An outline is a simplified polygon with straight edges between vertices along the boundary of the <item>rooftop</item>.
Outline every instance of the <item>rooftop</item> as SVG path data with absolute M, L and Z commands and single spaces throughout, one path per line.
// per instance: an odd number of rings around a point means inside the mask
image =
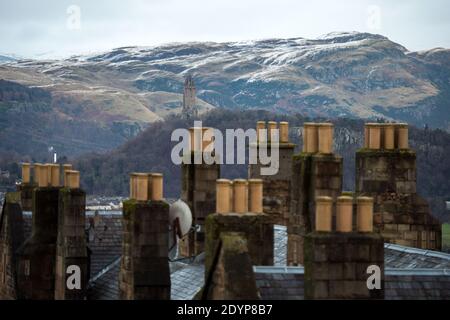
M 450 299 L 450 254 L 390 244 L 385 244 L 385 293 L 386 299 Z M 119 294 L 118 279 L 120 267 L 122 236 L 122 226 L 121 215 L 116 212 L 96 215 L 92 212 L 87 212 L 86 228 L 89 241 L 88 245 L 91 251 L 91 277 L 89 295 L 89 299 L 108 300 L 118 299 Z M 304 267 L 286 267 L 287 232 L 284 226 L 275 225 L 274 266 L 255 266 L 254 270 L 258 288 L 263 299 L 304 299 Z M 188 300 L 193 298 L 203 285 L 204 279 L 204 266 L 201 258 L 189 263 L 179 262 L 171 262 L 171 295 L 173 300 Z M 25 213 L 25 224 L 26 236 L 31 235 L 31 213 Z

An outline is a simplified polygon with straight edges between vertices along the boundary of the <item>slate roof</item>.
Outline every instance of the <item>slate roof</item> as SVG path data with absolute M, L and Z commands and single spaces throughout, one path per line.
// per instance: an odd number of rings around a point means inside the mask
M 387 268 L 385 271 L 385 299 L 390 300 L 423 300 L 427 299 L 432 300 L 446 300 L 450 299 L 450 270 L 440 269 L 403 269 Z M 304 298 L 304 271 L 303 267 L 254 267 L 256 282 L 263 300 L 295 300 Z
M 385 244 L 385 293 L 386 299 L 450 299 L 450 254 L 389 244 Z M 89 295 L 89 299 L 108 300 L 118 299 L 118 280 L 119 276 L 122 238 L 121 215 L 116 213 L 94 215 L 92 212 L 88 212 L 86 226 L 89 241 L 88 245 L 92 252 L 91 261 L 91 277 Z M 269 300 L 284 299 L 304 299 L 304 271 L 302 267 L 286 267 L 287 235 L 285 226 L 275 226 L 274 267 L 254 267 L 256 281 L 262 298 Z M 171 271 L 171 297 L 175 300 L 188 300 L 193 298 L 203 285 L 204 277 L 204 267 L 201 260 L 191 263 L 176 262 L 170 263 Z M 26 236 L 31 233 L 31 214 L 24 214 Z

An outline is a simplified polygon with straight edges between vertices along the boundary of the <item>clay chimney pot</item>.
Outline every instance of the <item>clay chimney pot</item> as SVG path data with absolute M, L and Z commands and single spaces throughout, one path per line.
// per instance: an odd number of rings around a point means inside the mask
M 230 184 L 230 180 L 226 179 L 220 179 L 216 180 L 216 212 L 220 214 L 226 214 L 231 212 L 230 201 L 232 189 L 232 185 Z
M 316 198 L 316 218 L 315 216 L 316 231 L 321 232 L 332 232 L 332 203 L 333 201 L 331 197 L 322 196 Z

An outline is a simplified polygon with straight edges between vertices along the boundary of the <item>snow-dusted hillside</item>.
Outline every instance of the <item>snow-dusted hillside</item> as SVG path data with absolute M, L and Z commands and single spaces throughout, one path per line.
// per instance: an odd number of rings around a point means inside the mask
M 179 43 L 150 47 L 130 47 L 118 48 L 108 52 L 73 57 L 63 60 L 21 60 L 0 65 L 0 78 L 27 86 L 38 87 L 50 93 L 52 112 L 64 118 L 91 121 L 108 127 L 113 121 L 120 128 L 141 127 L 181 110 L 184 77 L 188 74 L 193 75 L 197 88 L 199 106 L 202 112 L 215 107 L 234 108 L 261 108 L 279 112 L 300 113 L 305 115 L 327 117 L 383 118 L 407 121 L 420 126 L 425 124 L 450 130 L 450 49 L 435 49 L 424 52 L 412 52 L 382 36 L 365 33 L 350 32 L 329 34 L 313 40 L 304 38 L 276 39 L 227 43 Z
M 440 102 L 442 90 L 448 89 L 450 76 L 450 51 L 444 49 L 413 53 L 383 36 L 365 33 L 334 33 L 312 40 L 300 38 L 290 39 L 274 39 L 229 43 L 184 43 L 170 44 L 154 47 L 129 47 L 115 49 L 109 52 L 87 56 L 80 56 L 61 61 L 21 61 L 0 70 L 0 77 L 30 85 L 45 85 L 48 89 L 58 93 L 58 97 L 65 94 L 76 98 L 80 95 L 95 102 L 110 97 L 117 108 L 109 113 L 127 115 L 131 118 L 150 122 L 171 111 L 180 102 L 184 75 L 189 73 L 193 75 L 199 90 L 198 95 L 206 108 L 212 106 L 232 108 L 265 108 L 279 111 L 298 112 L 329 117 L 348 116 L 364 118 L 385 117 L 447 127 L 450 116 L 446 119 L 434 116 L 434 111 L 441 115 L 444 107 Z M 21 76 L 23 72 L 38 73 L 29 78 Z M 127 99 L 135 107 L 127 107 Z

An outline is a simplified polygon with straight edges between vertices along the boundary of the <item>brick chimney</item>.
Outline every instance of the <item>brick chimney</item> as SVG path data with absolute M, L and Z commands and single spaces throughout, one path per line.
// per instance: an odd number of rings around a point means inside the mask
M 249 179 L 262 179 L 263 183 L 263 198 L 264 212 L 271 217 L 275 224 L 286 225 L 289 217 L 289 213 L 291 190 L 291 179 L 292 157 L 294 153 L 295 145 L 289 141 L 289 122 L 281 122 L 269 121 L 266 129 L 266 123 L 263 121 L 257 121 L 258 143 L 249 145 L 250 151 L 255 148 L 258 155 L 258 149 L 261 145 L 266 145 L 269 140 L 268 152 L 270 152 L 270 144 L 275 143 L 279 148 L 279 170 L 277 174 L 273 175 L 261 175 L 261 168 L 266 166 L 259 163 L 249 165 Z M 279 132 L 279 141 L 275 142 L 269 141 L 270 133 L 273 130 L 278 128 Z M 263 134 L 263 129 L 267 130 L 266 134 Z
M 242 234 L 247 240 L 247 249 L 253 265 L 273 265 L 274 234 L 273 225 L 269 216 L 261 212 L 262 202 L 262 190 L 263 181 L 254 179 L 249 181 L 241 179 L 234 180 L 231 187 L 229 180 L 223 179 L 217 180 L 217 213 L 212 214 L 207 216 L 206 225 L 205 262 L 205 277 L 207 278 L 214 260 L 220 240 L 221 234 L 225 232 L 237 232 Z M 248 208 L 254 209 L 257 212 L 249 212 Z M 233 205 L 230 207 L 231 199 L 233 197 Z M 234 197 L 232 194 L 231 190 L 234 190 Z
M 437 250 L 441 249 L 441 224 L 431 214 L 427 201 L 417 194 L 416 185 L 416 153 L 409 148 L 408 137 L 408 125 L 403 123 L 397 124 L 392 123 L 380 124 L 367 123 L 365 127 L 365 147 L 356 152 L 356 194 L 371 196 L 375 199 L 374 208 L 374 230 L 382 235 L 387 242 L 395 243 L 401 245 Z
M 373 205 L 373 199 L 368 197 L 360 197 L 356 199 L 357 215 L 356 230 L 352 229 L 353 206 L 352 199 L 346 196 L 337 198 L 337 220 L 339 221 L 337 230 L 332 230 L 330 218 L 333 210 L 333 197 L 318 197 L 316 205 L 316 227 L 314 231 L 306 235 L 304 243 L 305 295 L 305 299 L 384 299 L 384 241 L 380 235 L 372 231 Z M 379 287 L 368 286 L 368 282 L 372 285 L 371 274 L 374 267 L 379 269 Z
M 333 125 L 329 123 L 304 123 L 303 138 L 303 152 L 293 156 L 293 163 L 289 173 L 292 175 L 292 180 L 289 223 L 287 227 L 288 237 L 288 252 L 287 261 L 288 265 L 298 265 L 303 264 L 303 240 L 305 235 L 315 230 L 315 219 L 316 203 L 315 201 L 317 197 L 330 197 L 334 199 L 341 194 L 342 188 L 343 161 L 341 157 L 333 153 L 332 143 L 333 141 Z
M 79 177 L 80 173 L 77 171 L 69 170 L 65 172 L 65 182 L 66 186 L 59 191 L 59 204 L 56 261 L 55 299 L 60 300 L 84 300 L 86 296 L 87 283 L 89 278 L 87 244 L 85 232 L 85 219 L 86 195 L 84 191 L 79 188 Z M 52 166 L 52 184 L 59 184 L 59 164 Z
M 127 300 L 170 300 L 170 286 L 171 288 L 168 254 L 169 204 L 162 197 L 163 178 L 161 174 L 131 174 L 130 189 L 130 199 L 123 202 L 123 233 L 122 258 L 119 277 L 120 299 Z
M 181 199 L 189 205 L 193 216 L 193 224 L 201 226 L 199 230 L 184 237 L 180 244 L 180 254 L 183 256 L 190 256 L 197 255 L 204 251 L 205 232 L 204 227 L 206 216 L 215 211 L 216 201 L 216 188 L 215 184 L 216 180 L 220 178 L 220 165 L 215 163 L 213 164 L 194 164 L 196 153 L 202 155 L 205 153 L 205 148 L 213 142 L 206 138 L 205 131 L 213 128 L 190 128 L 190 139 L 191 150 L 189 155 L 190 159 L 190 164 L 186 163 L 182 163 L 182 184 Z M 212 156 L 210 152 L 208 156 Z

